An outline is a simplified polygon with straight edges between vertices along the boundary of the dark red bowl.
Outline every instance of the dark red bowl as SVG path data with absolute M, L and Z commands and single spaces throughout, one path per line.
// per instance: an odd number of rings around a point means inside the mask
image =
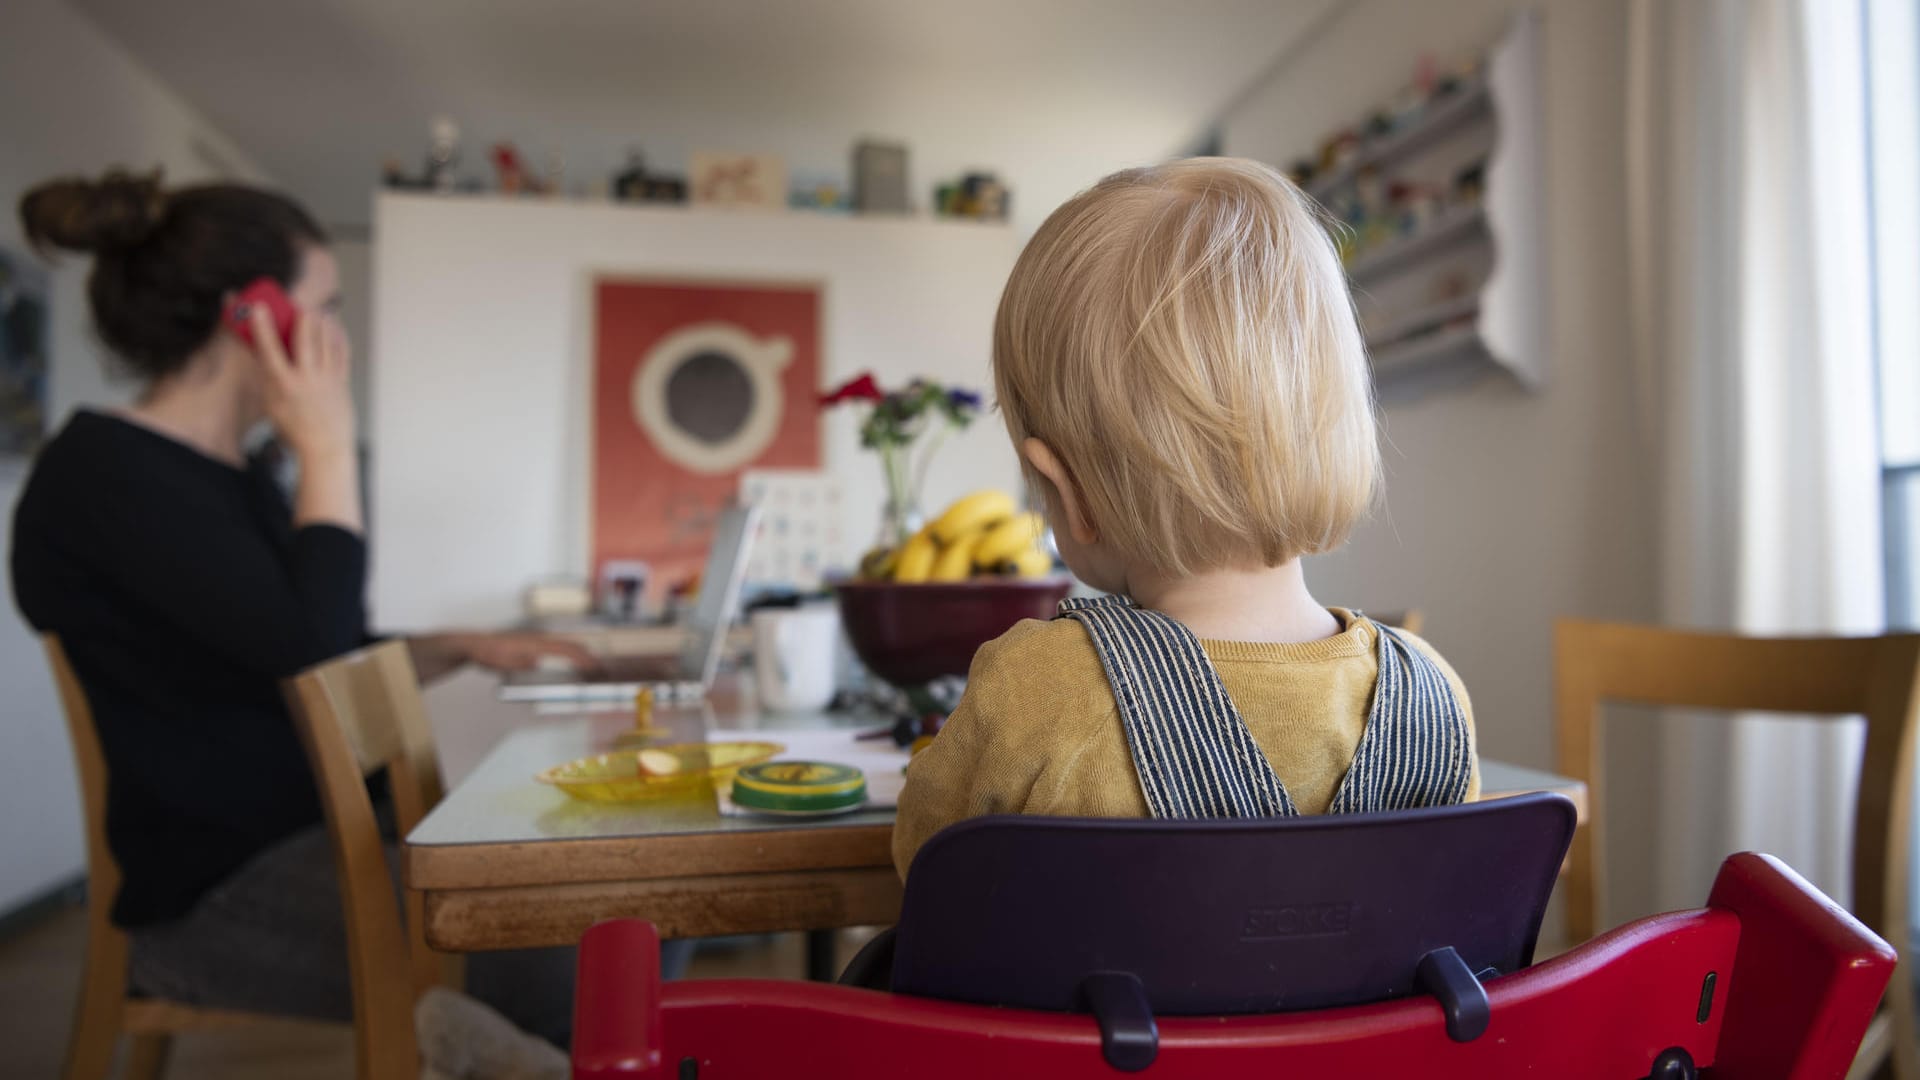
M 858 657 L 875 675 L 899 687 L 917 686 L 943 676 L 967 675 L 975 650 L 1001 635 L 1022 619 L 1051 619 L 1072 585 L 1065 578 L 1032 580 L 988 578 L 962 582 L 911 584 L 851 581 L 835 585 L 843 624 Z

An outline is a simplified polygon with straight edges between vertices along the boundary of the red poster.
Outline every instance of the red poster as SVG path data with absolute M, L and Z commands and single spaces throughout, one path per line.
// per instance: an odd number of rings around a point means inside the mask
M 739 473 L 750 468 L 817 468 L 820 463 L 820 421 L 816 402 L 819 362 L 819 288 L 811 285 L 710 284 L 604 279 L 594 285 L 595 344 L 592 532 L 595 573 L 609 559 L 640 559 L 650 563 L 656 588 L 684 580 L 702 567 L 716 514 L 738 493 Z

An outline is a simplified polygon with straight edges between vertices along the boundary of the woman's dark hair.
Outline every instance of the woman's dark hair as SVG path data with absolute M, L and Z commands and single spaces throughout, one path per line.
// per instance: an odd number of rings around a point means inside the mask
M 28 242 L 45 255 L 55 248 L 93 253 L 95 257 L 89 280 L 90 306 L 99 335 L 135 375 L 154 381 L 178 372 L 216 330 L 225 296 L 264 276 L 290 288 L 306 248 L 326 243 L 326 234 L 305 210 L 283 195 L 246 185 L 222 183 L 163 190 L 159 172 L 139 176 L 115 169 L 99 179 L 65 178 L 42 183 L 26 193 L 18 207 Z

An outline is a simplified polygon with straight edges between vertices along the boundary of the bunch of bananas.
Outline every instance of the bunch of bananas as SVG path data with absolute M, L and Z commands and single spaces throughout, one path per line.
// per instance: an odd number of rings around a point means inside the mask
M 961 498 L 898 548 L 874 550 L 861 561 L 862 578 L 908 583 L 961 581 L 979 575 L 1045 577 L 1052 569 L 1052 558 L 1041 548 L 1046 526 L 1038 513 L 1022 512 L 1012 496 L 1000 491 L 982 491 Z

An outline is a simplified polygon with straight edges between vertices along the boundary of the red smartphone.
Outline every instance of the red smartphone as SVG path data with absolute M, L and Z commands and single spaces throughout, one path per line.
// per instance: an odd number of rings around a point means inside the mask
M 228 307 L 227 316 L 229 325 L 240 338 L 251 346 L 255 345 L 251 315 L 254 305 L 264 305 L 270 314 L 277 334 L 290 358 L 293 351 L 293 339 L 299 311 L 278 282 L 268 277 L 261 277 L 248 284 Z

